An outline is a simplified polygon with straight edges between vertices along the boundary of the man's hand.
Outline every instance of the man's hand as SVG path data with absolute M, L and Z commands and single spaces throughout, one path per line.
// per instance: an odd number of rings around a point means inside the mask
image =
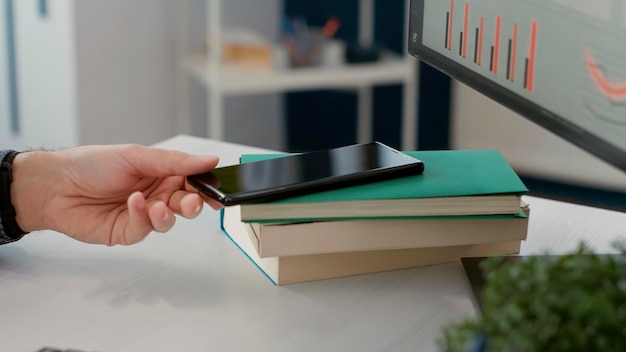
M 86 146 L 51 152 L 30 152 L 18 154 L 13 164 L 13 180 L 11 195 L 17 215 L 17 222 L 24 231 L 49 229 L 64 233 L 80 241 L 110 245 L 129 245 L 144 239 L 151 231 L 166 232 L 175 224 L 175 214 L 190 218 L 196 217 L 202 209 L 203 199 L 195 189 L 186 183 L 185 176 L 208 171 L 217 166 L 218 158 L 213 156 L 196 156 L 174 151 L 170 151 L 136 145 L 117 145 L 113 146 Z M 221 207 L 217 202 L 205 199 L 215 210 Z

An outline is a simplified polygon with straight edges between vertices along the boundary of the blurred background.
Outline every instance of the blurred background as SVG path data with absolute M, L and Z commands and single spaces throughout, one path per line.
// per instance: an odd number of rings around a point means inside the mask
M 286 151 L 307 151 L 374 139 L 402 149 L 499 149 L 523 178 L 532 194 L 626 211 L 626 175 L 487 98 L 408 56 L 405 49 L 407 0 L 178 0 L 0 0 L 0 149 L 59 148 L 85 144 L 133 143 L 149 145 L 182 133 Z

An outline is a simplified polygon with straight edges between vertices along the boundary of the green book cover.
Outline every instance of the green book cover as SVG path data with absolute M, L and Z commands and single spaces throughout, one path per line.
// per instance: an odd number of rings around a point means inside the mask
M 410 151 L 405 153 L 423 161 L 425 165 L 425 170 L 422 174 L 315 193 L 278 200 L 270 203 L 296 203 L 342 201 L 382 199 L 400 199 L 468 196 L 508 194 L 522 195 L 529 191 L 512 168 L 500 153 L 496 150 L 440 150 L 438 151 Z M 284 156 L 290 154 L 245 154 L 241 156 L 241 163 L 250 162 Z

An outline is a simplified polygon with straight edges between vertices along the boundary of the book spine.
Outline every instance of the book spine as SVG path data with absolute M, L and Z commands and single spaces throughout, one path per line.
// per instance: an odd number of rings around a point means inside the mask
M 273 285 L 278 285 L 278 283 L 273 280 L 257 263 L 257 262 L 250 257 L 233 239 L 229 234 L 227 231 L 224 226 L 224 218 L 225 212 L 224 214 L 224 209 L 223 207 L 220 211 L 220 228 L 221 230 L 227 237 L 237 248 L 237 249 L 247 257 L 249 261 L 255 265 Z

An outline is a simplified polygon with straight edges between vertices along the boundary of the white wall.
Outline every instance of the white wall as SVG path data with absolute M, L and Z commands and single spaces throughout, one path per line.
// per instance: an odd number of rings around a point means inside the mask
M 9 148 L 61 147 L 78 144 L 135 142 L 149 145 L 178 133 L 176 102 L 177 43 L 176 38 L 177 2 L 169 0 L 69 0 L 49 2 L 49 15 L 45 18 L 38 17 L 36 1 L 15 1 L 18 38 L 18 73 L 22 132 L 17 137 L 10 134 L 7 79 L 0 79 L 0 145 Z M 280 93 L 225 98 L 225 135 L 227 140 L 282 150 L 284 143 L 283 133 L 282 102 Z M 222 0 L 224 28 L 249 26 L 271 39 L 276 39 L 282 4 L 280 0 Z M 192 110 L 194 119 L 193 131 L 206 136 L 206 94 L 202 86 L 192 81 Z M 6 77 L 5 33 L 3 25 L 0 37 L 0 75 Z M 205 0 L 189 0 L 194 7 L 192 15 L 203 20 Z M 196 41 L 204 41 L 204 22 L 193 28 Z M 1 6 L 0 18 L 4 19 L 4 6 Z
M 537 177 L 611 190 L 626 191 L 626 174 L 583 150 L 566 141 L 459 82 L 454 82 L 452 96 L 452 147 L 456 149 L 498 149 L 518 172 Z
M 152 144 L 177 134 L 175 105 L 176 101 L 176 64 L 176 9 L 175 2 L 170 0 L 76 0 L 77 11 L 76 22 L 77 61 L 80 128 L 82 139 L 91 143 L 128 143 Z
M 228 97 L 225 102 L 226 121 L 225 126 L 226 138 L 231 141 L 273 149 L 284 150 L 284 126 L 282 98 L 280 94 L 258 94 L 239 97 Z M 265 0 L 261 1 L 245 0 L 222 0 L 223 8 L 223 21 L 225 30 L 232 28 L 248 27 L 253 28 L 260 34 L 271 40 L 277 40 L 280 20 L 282 15 L 282 0 Z
M 75 99 L 75 84 L 73 48 L 74 17 L 72 1 L 55 2 L 54 10 L 45 20 L 38 16 L 37 1 L 14 1 L 14 11 L 17 71 L 17 81 L 20 131 L 19 135 L 13 135 L 8 128 L 2 128 L 2 146 L 19 149 L 45 146 L 50 147 L 63 146 L 68 141 L 75 141 L 77 137 Z M 8 110 L 2 119 L 2 123 L 9 123 Z M 6 45 L 2 45 L 2 52 L 6 59 Z
M 8 148 L 64 147 L 79 144 L 137 143 L 152 144 L 177 134 L 175 105 L 176 99 L 176 20 L 175 3 L 170 0 L 65 0 L 48 2 L 48 16 L 42 17 L 38 14 L 37 1 L 15 1 L 16 44 L 21 132 L 17 135 L 10 134 L 9 123 L 6 79 L 1 79 L 0 146 Z M 2 34 L 0 73 L 6 73 L 5 33 Z M 2 17 L 4 21 L 4 2 L 2 2 Z

